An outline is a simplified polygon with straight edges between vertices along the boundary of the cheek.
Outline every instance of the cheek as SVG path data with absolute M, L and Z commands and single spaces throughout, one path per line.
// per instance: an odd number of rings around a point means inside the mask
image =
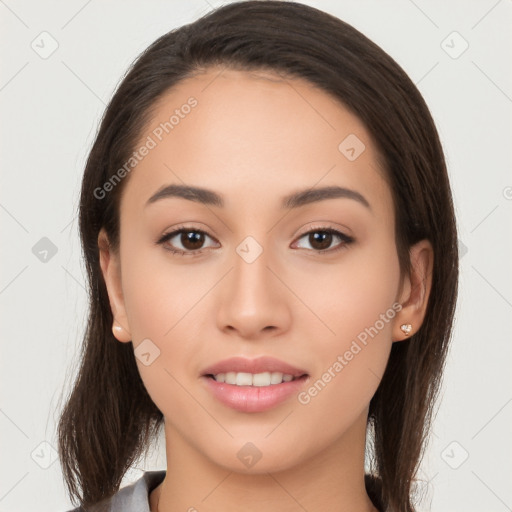
M 197 323 L 196 307 L 215 281 L 217 275 L 212 275 L 212 269 L 195 265 L 193 273 L 186 269 L 186 264 L 180 265 L 171 260 L 172 255 L 166 255 L 163 248 L 152 248 L 130 252 L 130 247 L 127 243 L 126 250 L 127 255 L 122 262 L 123 274 L 123 289 L 125 305 L 133 340 L 138 341 L 145 338 L 154 338 L 155 342 L 166 343 L 180 334 L 186 325 L 187 329 L 194 329 Z
M 323 346 L 339 349 L 363 332 L 376 324 L 382 338 L 390 338 L 392 322 L 396 312 L 392 307 L 396 298 L 400 276 L 399 262 L 394 245 L 383 237 L 379 240 L 362 248 L 349 248 L 339 261 L 332 265 L 323 265 L 313 264 L 309 267 L 295 270 L 294 289 L 300 297 L 304 298 L 311 311 L 322 322 L 314 321 L 317 329 L 322 329 Z M 383 323 L 381 315 L 386 315 Z
M 125 296 L 125 305 L 133 343 L 138 369 L 147 391 L 154 403 L 166 417 L 171 417 L 176 410 L 188 411 L 188 415 L 196 413 L 186 390 L 186 372 L 194 368 L 194 356 L 197 352 L 196 341 L 204 339 L 198 316 L 200 313 L 199 300 L 208 290 L 208 281 L 198 278 L 191 283 L 189 278 L 187 281 L 177 267 L 172 271 L 156 261 L 148 263 L 149 259 L 142 255 L 135 257 L 127 258 L 124 266 L 123 289 Z
M 387 363 L 392 344 L 392 329 L 399 306 L 395 302 L 400 274 L 398 259 L 394 245 L 382 243 L 374 248 L 351 254 L 347 253 L 344 262 L 335 268 L 331 267 L 304 282 L 304 287 L 301 293 L 308 298 L 308 304 L 322 321 L 324 325 L 314 321 L 316 330 L 321 329 L 322 335 L 313 336 L 312 321 L 302 324 L 311 339 L 315 339 L 314 378 L 299 402 L 310 409 L 314 416 L 327 410 L 339 428 L 340 423 L 361 412 L 366 407 L 377 388 Z
M 196 357 L 205 339 L 205 324 L 206 314 L 204 307 L 208 302 L 208 293 L 218 279 L 219 268 L 196 265 L 193 271 L 185 271 L 186 264 L 180 265 L 170 261 L 170 257 L 160 248 L 143 249 L 127 236 L 122 251 L 123 290 L 125 307 L 136 356 L 141 352 L 149 353 L 150 365 L 143 364 L 144 358 L 135 357 L 140 374 L 151 397 L 163 413 L 172 404 L 173 410 L 177 407 L 190 407 L 190 399 L 179 384 L 198 371 Z
M 319 447 L 349 430 L 356 420 L 364 414 L 379 385 L 387 364 L 392 344 L 391 337 L 391 322 L 396 313 L 387 297 L 360 302 L 357 297 L 342 308 L 338 307 L 336 316 L 331 317 L 331 324 L 336 334 L 330 337 L 323 336 L 315 348 L 315 358 L 314 371 L 307 386 L 297 397 L 298 406 L 301 411 L 300 417 L 304 418 L 303 429 L 317 432 L 318 421 L 322 421 L 322 436 L 315 437 L 315 443 Z

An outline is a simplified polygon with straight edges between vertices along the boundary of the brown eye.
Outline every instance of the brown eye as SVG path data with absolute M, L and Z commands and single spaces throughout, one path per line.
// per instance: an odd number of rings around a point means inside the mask
M 181 243 L 185 249 L 190 250 L 199 250 L 204 243 L 205 236 L 204 238 L 204 233 L 197 231 L 182 231 L 180 239 Z
M 332 233 L 324 231 L 316 231 L 318 232 L 313 232 L 309 234 L 309 242 L 311 246 L 315 249 L 320 250 L 324 250 L 329 248 L 332 242 L 333 237 Z
M 354 238 L 344 234 L 337 230 L 330 228 L 326 228 L 324 229 L 316 229 L 308 232 L 301 236 L 298 243 L 299 248 L 304 248 L 321 253 L 322 252 L 334 252 L 339 249 L 341 249 L 353 242 Z M 300 242 L 302 240 L 306 240 L 306 246 Z
M 164 235 L 158 240 L 157 244 L 161 244 L 172 253 L 184 255 L 192 255 L 201 253 L 206 248 L 214 247 L 216 241 L 202 230 L 189 228 L 188 229 L 180 228 Z M 208 238 L 210 241 L 208 244 Z

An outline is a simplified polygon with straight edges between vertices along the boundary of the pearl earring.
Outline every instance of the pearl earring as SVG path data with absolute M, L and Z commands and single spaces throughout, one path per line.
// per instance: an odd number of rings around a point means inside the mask
M 112 329 L 114 335 L 119 334 L 123 331 L 123 327 L 120 325 L 116 323 L 114 323 Z
M 411 333 L 412 329 L 412 325 L 410 324 L 402 324 L 400 327 L 400 328 L 405 335 L 406 336 L 407 336 Z

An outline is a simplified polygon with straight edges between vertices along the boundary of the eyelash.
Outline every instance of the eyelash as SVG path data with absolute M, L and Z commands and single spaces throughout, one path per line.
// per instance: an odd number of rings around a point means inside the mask
M 324 233 L 329 233 L 341 239 L 341 243 L 335 248 L 317 250 L 313 249 L 305 249 L 318 254 L 328 253 L 332 254 L 344 249 L 350 244 L 354 242 L 355 239 L 333 228 L 327 227 L 316 227 L 302 234 L 298 239 L 299 240 L 308 235 L 319 232 Z M 190 227 L 180 226 L 171 232 L 165 234 L 157 241 L 157 245 L 162 245 L 175 236 L 181 233 L 188 232 L 199 233 L 203 234 L 216 241 L 216 240 L 203 230 Z M 164 249 L 175 255 L 190 256 L 196 256 L 201 254 L 209 248 L 185 251 L 168 246 Z

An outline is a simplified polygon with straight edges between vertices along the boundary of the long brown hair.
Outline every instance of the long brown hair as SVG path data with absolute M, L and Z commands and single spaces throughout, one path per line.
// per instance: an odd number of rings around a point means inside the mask
M 431 240 L 434 251 L 432 286 L 424 323 L 416 334 L 404 342 L 394 343 L 383 379 L 370 404 L 368 425 L 372 440 L 371 477 L 366 478 L 368 492 L 382 510 L 409 512 L 414 511 L 412 486 L 426 442 L 452 328 L 458 281 L 458 257 L 456 224 L 445 160 L 435 125 L 420 92 L 397 63 L 379 47 L 347 23 L 317 9 L 290 1 L 265 0 L 231 3 L 160 37 L 140 55 L 120 84 L 107 107 L 87 161 L 82 184 L 79 212 L 80 235 L 89 282 L 89 316 L 80 356 L 80 368 L 58 424 L 59 454 L 69 495 L 86 507 L 109 497 L 118 491 L 124 474 L 144 452 L 163 423 L 163 415 L 149 397 L 136 366 L 132 344 L 118 343 L 111 331 L 113 319 L 99 262 L 98 233 L 103 226 L 115 251 L 119 246 L 119 200 L 128 177 L 99 199 L 97 191 L 127 162 L 157 100 L 182 80 L 208 67 L 217 66 L 241 70 L 269 69 L 284 76 L 302 78 L 330 93 L 362 120 L 377 146 L 393 197 L 396 222 L 396 244 L 402 273 L 410 272 L 409 247 L 421 239 Z

